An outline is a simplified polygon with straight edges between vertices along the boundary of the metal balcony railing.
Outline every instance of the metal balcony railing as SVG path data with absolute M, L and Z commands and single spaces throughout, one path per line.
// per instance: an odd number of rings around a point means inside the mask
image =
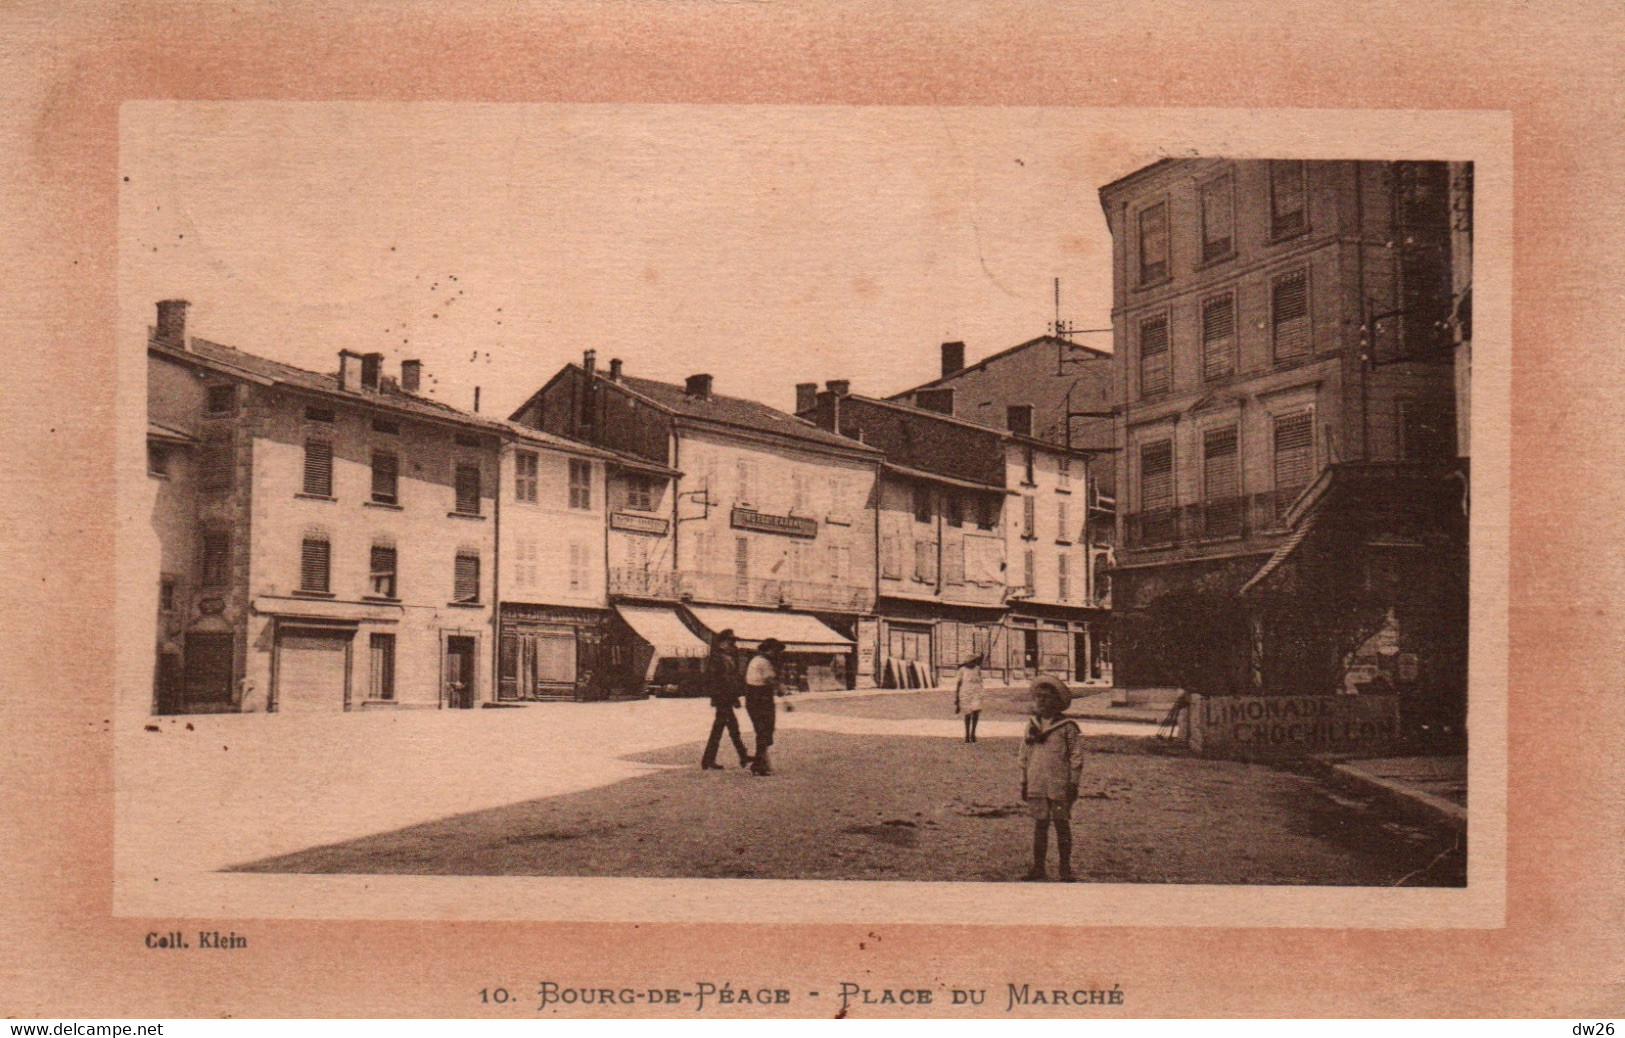
M 1192 545 L 1282 531 L 1285 525 L 1285 514 L 1304 488 L 1297 487 L 1125 514 L 1123 523 L 1126 548 L 1139 550 Z
M 610 594 L 671 600 L 685 598 L 703 602 L 735 604 L 771 608 L 785 607 L 818 611 L 859 612 L 873 608 L 873 591 L 865 586 L 823 582 L 744 578 L 728 573 L 649 571 L 630 569 L 610 569 Z

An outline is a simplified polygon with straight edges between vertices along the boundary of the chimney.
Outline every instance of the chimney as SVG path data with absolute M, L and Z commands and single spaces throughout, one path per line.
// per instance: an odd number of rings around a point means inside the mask
M 401 387 L 404 392 L 415 394 L 419 392 L 422 368 L 422 361 L 417 359 L 402 360 L 401 367 Z
M 157 322 L 153 337 L 158 343 L 183 350 L 187 348 L 186 333 L 186 311 L 190 304 L 186 300 L 163 300 L 156 304 Z
M 473 397 L 473 412 L 478 413 L 480 409 L 481 388 L 477 384 L 474 388 Z
M 837 397 L 845 396 L 850 393 L 850 380 L 830 380 L 826 382 L 826 390 Z
M 340 388 L 347 392 L 355 392 L 359 390 L 361 383 L 362 356 L 350 350 L 339 350 L 339 376 Z
M 708 374 L 695 374 L 687 377 L 685 385 L 685 393 L 691 398 L 702 400 L 710 400 L 712 396 L 712 376 Z
M 583 368 L 590 383 L 596 372 L 596 351 L 592 349 L 586 349 L 583 355 Z
M 796 384 L 796 413 L 800 415 L 813 410 L 817 403 L 818 387 L 816 381 Z
M 617 382 L 621 381 L 623 364 L 622 360 L 618 358 L 612 358 L 609 367 L 609 376 L 610 380 Z
M 1010 432 L 1022 436 L 1032 436 L 1033 406 L 1029 404 L 1007 405 L 1007 427 Z
M 941 343 L 941 377 L 946 378 L 964 369 L 965 365 L 965 343 L 960 341 Z
M 364 388 L 374 391 L 378 391 L 384 357 L 383 353 L 368 353 L 361 356 L 361 383 Z

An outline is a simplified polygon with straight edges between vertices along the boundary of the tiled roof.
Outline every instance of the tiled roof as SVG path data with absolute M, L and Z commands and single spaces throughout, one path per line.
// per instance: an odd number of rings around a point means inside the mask
M 625 388 L 679 417 L 748 429 L 840 448 L 847 451 L 876 454 L 880 453 L 856 441 L 824 430 L 811 423 L 755 401 L 715 394 L 703 399 L 689 395 L 683 386 L 624 375 L 616 384 Z
M 924 390 L 931 389 L 956 380 L 967 373 L 980 370 L 1009 356 L 1036 346 L 1060 346 L 1090 354 L 1102 359 L 1109 359 L 1113 354 L 1080 343 L 1046 334 L 989 355 L 966 365 L 957 371 L 892 395 L 889 399 L 894 400 Z

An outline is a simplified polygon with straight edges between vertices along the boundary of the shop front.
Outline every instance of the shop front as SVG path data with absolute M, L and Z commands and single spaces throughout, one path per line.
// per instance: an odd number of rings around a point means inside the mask
M 710 643 L 696 634 L 672 606 L 620 604 L 613 608 L 619 619 L 612 639 L 615 677 L 618 684 L 628 690 L 637 689 L 659 696 L 689 696 L 703 693 L 702 668 Z
M 609 637 L 609 617 L 606 612 L 588 609 L 509 603 L 500 606 L 499 654 L 497 696 L 499 702 L 528 702 L 554 700 L 579 700 L 603 698 L 611 689 L 606 656 Z
M 718 631 L 732 629 L 742 650 L 749 652 L 766 639 L 773 637 L 785 645 L 782 683 L 788 689 L 804 691 L 848 688 L 855 663 L 855 642 L 815 615 L 784 610 L 761 610 L 714 606 L 688 605 L 687 610 L 697 630 L 703 632 L 707 643 Z

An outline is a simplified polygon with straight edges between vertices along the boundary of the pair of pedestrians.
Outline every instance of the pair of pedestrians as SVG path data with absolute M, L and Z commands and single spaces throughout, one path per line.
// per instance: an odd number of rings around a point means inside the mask
M 704 670 L 711 703 L 716 713 L 701 762 L 702 769 L 722 770 L 717 760 L 722 734 L 728 734 L 738 754 L 741 767 L 749 767 L 754 775 L 771 775 L 769 750 L 773 743 L 776 718 L 775 697 L 783 694 L 778 675 L 782 665 L 783 643 L 773 638 L 764 639 L 751 656 L 748 664 L 741 673 L 737 640 L 732 629 L 725 629 L 714 636 Z M 735 711 L 742 695 L 753 728 L 756 745 L 754 755 L 747 751 Z

